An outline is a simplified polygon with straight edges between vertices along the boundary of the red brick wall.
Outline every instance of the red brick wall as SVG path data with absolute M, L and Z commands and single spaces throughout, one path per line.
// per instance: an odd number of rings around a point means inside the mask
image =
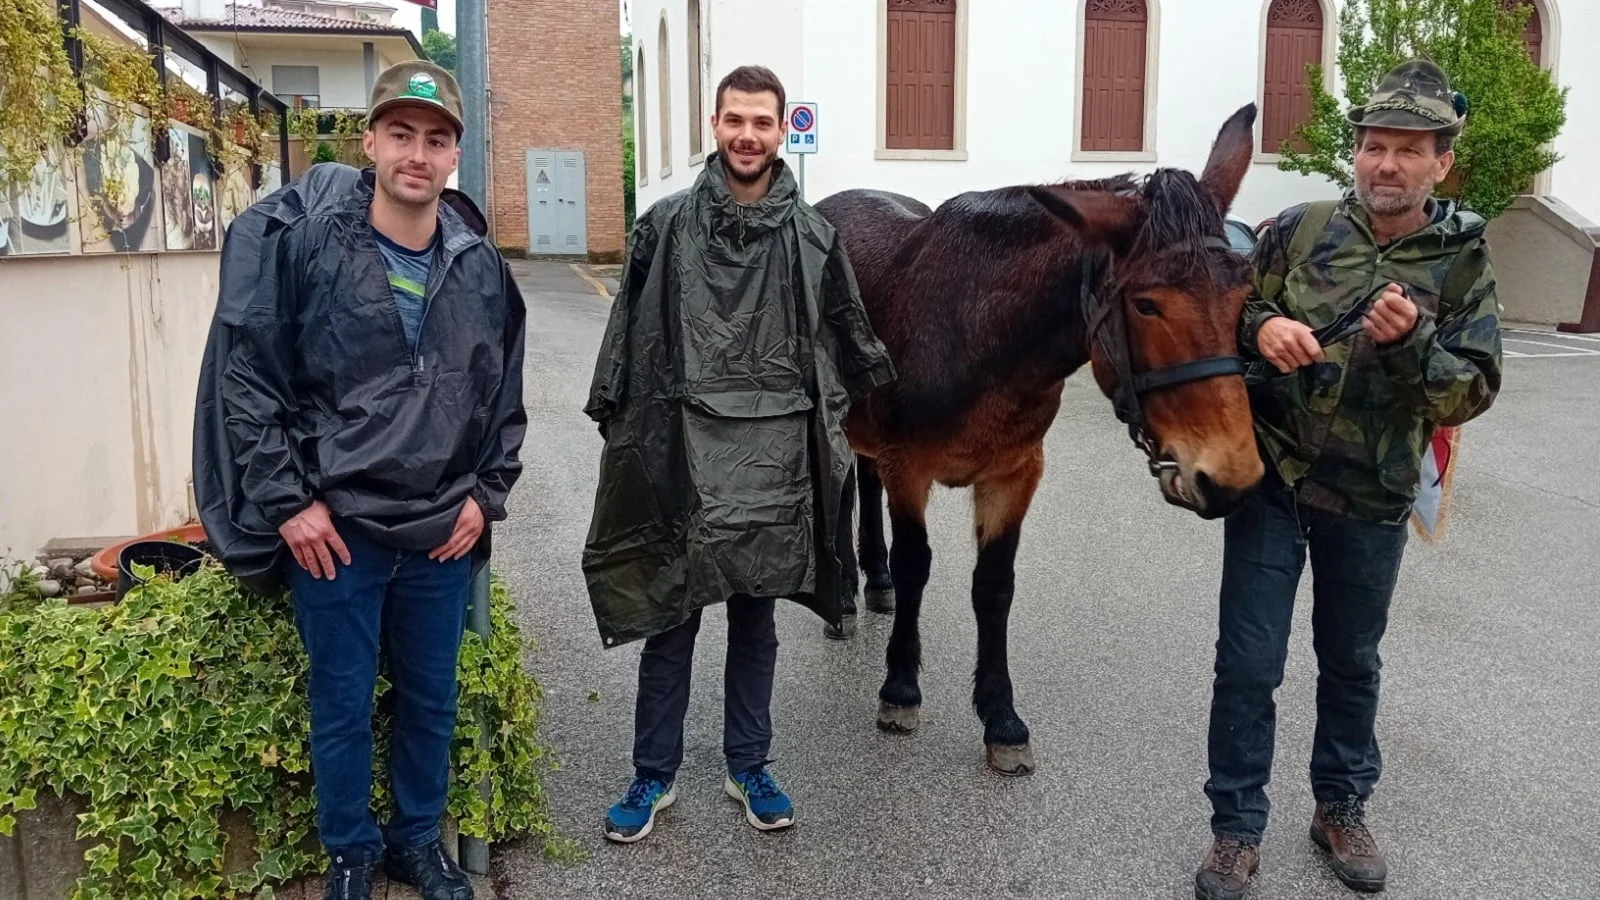
M 503 247 L 528 248 L 526 150 L 532 148 L 582 150 L 585 154 L 588 251 L 593 262 L 619 261 L 624 247 L 624 213 L 621 132 L 620 12 L 616 0 L 490 0 L 488 7 L 488 63 L 492 141 L 489 198 L 495 242 Z

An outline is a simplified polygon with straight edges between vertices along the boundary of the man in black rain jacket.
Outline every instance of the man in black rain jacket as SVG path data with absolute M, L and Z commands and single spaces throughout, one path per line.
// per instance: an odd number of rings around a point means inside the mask
M 729 625 L 724 734 L 728 795 L 742 804 L 749 824 L 764 831 L 791 825 L 794 809 L 767 770 L 771 733 L 770 704 L 776 658 L 775 599 L 789 598 L 834 624 L 855 589 L 851 512 L 854 458 L 842 428 L 851 404 L 894 377 L 888 354 L 870 328 L 848 261 L 834 229 L 800 199 L 794 175 L 777 156 L 784 134 L 784 88 L 771 71 L 745 66 L 725 77 L 716 94 L 716 148 L 692 188 L 656 202 L 637 222 L 585 410 L 607 439 L 583 565 L 601 639 L 610 648 L 644 637 L 636 709 L 633 784 L 606 817 L 605 834 L 616 842 L 636 842 L 651 832 L 657 811 L 674 802 L 673 782 L 682 758 L 691 661 L 703 607 L 725 603 Z
M 219 302 L 203 363 L 195 426 L 195 488 L 207 537 L 228 569 L 257 590 L 288 586 L 310 662 L 311 748 L 320 837 L 330 856 L 327 898 L 367 898 L 373 865 L 382 859 L 391 878 L 417 886 L 426 900 L 468 900 L 472 888 L 439 841 L 456 715 L 458 655 L 473 571 L 488 561 L 488 523 L 505 519 L 507 496 L 522 468 L 517 456 L 527 423 L 521 397 L 526 309 L 507 266 L 485 235 L 484 218 L 465 196 L 444 187 L 457 164 L 462 126 L 459 90 L 448 72 L 422 60 L 385 70 L 375 84 L 364 142 L 372 169 L 323 164 L 256 204 L 231 225 L 224 245 Z M 381 637 L 389 658 L 395 699 L 390 769 L 397 814 L 382 831 L 369 814 L 373 700 Z

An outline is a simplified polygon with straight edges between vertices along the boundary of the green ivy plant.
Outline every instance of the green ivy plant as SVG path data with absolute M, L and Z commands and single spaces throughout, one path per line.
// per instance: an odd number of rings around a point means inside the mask
M 73 900 L 152 900 L 163 897 L 271 896 L 273 884 L 319 871 L 323 862 L 315 837 L 315 802 L 310 773 L 307 665 L 286 594 L 264 597 L 243 590 L 220 566 L 210 563 L 178 583 L 137 570 L 151 582 L 130 591 L 119 603 L 96 609 L 30 596 L 26 580 L 15 580 L 10 598 L 0 598 L 0 834 L 12 833 L 16 814 L 31 809 L 48 792 L 83 803 L 79 837 L 93 841 Z M 462 832 L 496 842 L 533 836 L 557 859 L 577 858 L 572 844 L 552 827 L 542 779 L 555 763 L 537 734 L 541 690 L 521 664 L 525 644 L 511 615 L 515 605 L 498 577 L 491 582 L 491 638 L 466 633 L 459 663 L 461 717 L 453 748 L 454 769 L 447 810 Z M 379 737 L 374 759 L 375 808 L 383 815 L 393 805 L 386 788 L 387 683 L 379 680 L 375 724 Z M 228 846 L 228 821 L 246 819 L 255 832 L 254 853 Z M 491 724 L 492 740 L 480 748 L 477 711 Z M 492 792 L 486 801 L 477 790 L 486 777 Z

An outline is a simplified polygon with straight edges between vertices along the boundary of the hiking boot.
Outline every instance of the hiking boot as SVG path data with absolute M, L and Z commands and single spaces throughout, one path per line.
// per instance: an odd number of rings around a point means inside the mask
M 621 843 L 631 843 L 641 840 L 651 832 L 658 812 L 671 806 L 675 800 L 674 784 L 653 778 L 636 777 L 622 799 L 610 808 L 606 816 L 605 835 L 610 840 Z
M 386 852 L 384 869 L 390 880 L 413 887 L 424 900 L 473 900 L 474 893 L 467 875 L 448 854 L 441 839 L 437 839 L 421 847 L 405 849 L 390 848 Z
M 1310 838 L 1321 848 L 1330 854 L 1330 866 L 1337 877 L 1348 887 L 1357 891 L 1372 892 L 1383 891 L 1386 882 L 1387 868 L 1385 856 L 1370 832 L 1364 820 L 1364 803 L 1353 797 L 1345 800 L 1317 804 L 1310 828 Z
M 794 810 L 790 801 L 764 766 L 759 767 L 736 774 L 730 774 L 725 781 L 725 791 L 729 796 L 743 805 L 747 821 L 754 827 L 764 831 L 780 829 L 792 825 L 794 821 Z
M 1246 844 L 1236 839 L 1218 839 L 1213 842 L 1196 875 L 1195 884 L 1195 897 L 1199 900 L 1241 900 L 1250 879 L 1260 866 L 1259 847 L 1254 844 Z
M 371 900 L 373 865 L 366 863 L 350 863 L 342 857 L 335 857 L 330 863 L 325 875 L 323 900 Z

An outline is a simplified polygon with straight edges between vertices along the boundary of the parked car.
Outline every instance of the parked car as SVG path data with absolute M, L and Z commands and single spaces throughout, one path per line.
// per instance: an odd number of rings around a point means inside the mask
M 1249 256 L 1253 250 L 1257 241 L 1257 233 L 1243 220 L 1230 215 L 1225 219 L 1225 232 L 1233 248 L 1242 255 Z

